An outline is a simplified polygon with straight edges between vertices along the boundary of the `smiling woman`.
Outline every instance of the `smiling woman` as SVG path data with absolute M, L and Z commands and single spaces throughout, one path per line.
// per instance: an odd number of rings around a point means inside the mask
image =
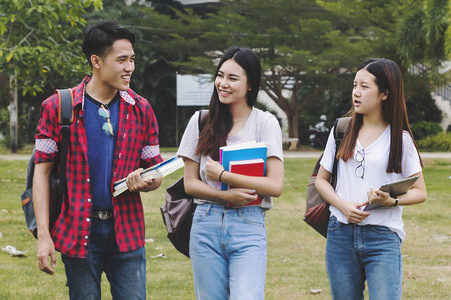
M 215 85 L 218 92 L 220 102 L 224 104 L 229 104 L 235 102 L 240 103 L 243 109 L 250 111 L 250 108 L 247 106 L 246 99 L 247 92 L 251 89 L 248 83 L 246 74 L 243 68 L 237 64 L 234 60 L 227 60 L 221 67 L 215 80 Z
M 257 57 L 250 49 L 234 48 L 226 52 L 219 63 L 215 76 L 215 84 L 207 115 L 200 124 L 199 134 L 198 112 L 191 119 L 185 131 L 177 154 L 185 160 L 184 183 L 186 192 L 194 197 L 197 204 L 190 236 L 190 246 L 189 250 L 193 271 L 196 299 L 263 299 L 266 274 L 266 237 L 265 214 L 273 205 L 272 197 L 279 197 L 283 188 L 284 172 L 281 130 L 277 120 L 272 114 L 259 110 L 254 107 L 259 89 L 261 74 L 261 66 Z M 219 161 L 219 147 L 242 143 L 250 141 L 264 142 L 267 147 L 265 176 L 247 176 L 226 171 Z M 260 205 L 248 205 L 256 202 L 259 195 L 263 196 Z M 221 189 L 221 183 L 233 187 L 226 190 Z

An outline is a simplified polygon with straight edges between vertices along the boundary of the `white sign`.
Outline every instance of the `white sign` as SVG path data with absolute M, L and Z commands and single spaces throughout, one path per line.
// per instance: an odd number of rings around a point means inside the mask
M 176 78 L 177 100 L 177 106 L 208 106 L 213 92 L 214 84 L 211 74 L 189 75 L 181 75 L 177 74 Z

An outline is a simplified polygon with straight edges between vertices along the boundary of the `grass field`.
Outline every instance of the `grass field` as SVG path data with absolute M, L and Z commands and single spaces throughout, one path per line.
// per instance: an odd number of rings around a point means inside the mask
M 325 267 L 324 259 L 325 239 L 301 221 L 305 208 L 305 197 L 306 187 L 315 159 L 292 159 L 285 160 L 285 185 L 283 195 L 275 201 L 275 207 L 268 212 L 266 219 L 268 236 L 268 264 L 265 294 L 267 299 L 281 300 L 302 299 L 331 299 Z M 402 246 L 404 258 L 404 270 L 403 299 L 451 299 L 451 210 L 450 191 L 451 161 L 437 160 L 426 160 L 424 173 L 428 191 L 428 200 L 423 204 L 404 208 L 404 219 L 407 236 Z M 0 239 L 0 249 L 10 245 L 27 252 L 27 257 L 14 257 L 0 250 L 0 299 L 68 299 L 65 283 L 64 267 L 58 254 L 56 273 L 53 277 L 38 271 L 36 256 L 36 241 L 27 230 L 20 204 L 20 197 L 25 185 L 26 161 L 14 161 L 0 160 L 0 231 L 3 235 Z M 154 192 L 143 194 L 146 220 L 146 238 L 155 240 L 146 244 L 147 264 L 147 299 L 194 299 L 194 295 L 190 261 L 175 250 L 167 239 L 165 230 L 159 210 L 164 200 L 164 189 L 181 176 L 182 171 L 178 171 L 165 179 L 160 189 Z M 102 284 L 103 299 L 111 299 L 108 283 L 104 277 Z M 322 290 L 319 294 L 312 294 L 311 289 Z M 165 258 L 152 258 L 164 254 Z

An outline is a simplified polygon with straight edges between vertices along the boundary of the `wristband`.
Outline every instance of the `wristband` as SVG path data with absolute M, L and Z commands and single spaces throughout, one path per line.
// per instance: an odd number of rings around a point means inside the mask
M 393 207 L 396 207 L 398 205 L 399 199 L 397 196 L 395 199 L 395 203 L 391 206 Z
M 219 182 L 221 182 L 222 184 L 221 178 L 223 174 L 226 170 L 225 169 L 223 170 L 222 171 L 219 176 Z

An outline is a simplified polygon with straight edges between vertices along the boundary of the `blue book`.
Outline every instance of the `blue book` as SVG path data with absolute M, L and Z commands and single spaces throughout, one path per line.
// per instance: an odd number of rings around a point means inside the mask
M 225 170 L 230 172 L 229 165 L 230 167 L 230 162 L 254 159 L 263 159 L 264 163 L 264 176 L 266 173 L 267 149 L 266 143 L 262 142 L 258 142 L 252 141 L 243 143 L 220 147 L 220 162 Z M 228 190 L 228 185 L 222 182 L 221 190 Z

